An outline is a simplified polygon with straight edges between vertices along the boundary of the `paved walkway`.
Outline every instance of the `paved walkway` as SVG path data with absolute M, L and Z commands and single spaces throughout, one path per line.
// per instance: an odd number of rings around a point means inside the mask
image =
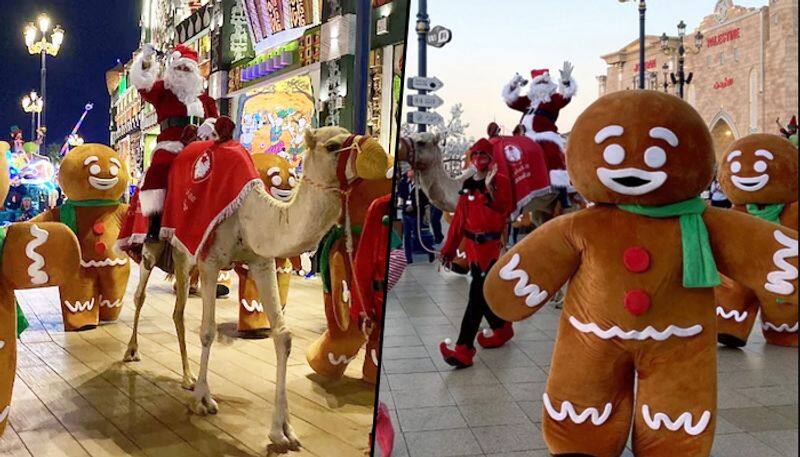
M 517 335 L 509 345 L 500 349 L 479 350 L 474 367 L 456 371 L 442 362 L 437 345 L 445 336 L 455 339 L 466 301 L 467 281 L 465 277 L 439 271 L 431 264 L 414 264 L 408 267 L 402 279 L 390 293 L 388 301 L 380 391 L 380 397 L 391 409 L 397 434 L 393 457 L 451 456 L 548 457 L 541 433 L 541 398 L 545 385 L 560 311 L 549 305 L 530 319 L 515 325 Z M 719 349 L 719 410 L 713 455 L 717 457 L 765 457 L 798 456 L 798 350 L 766 346 L 758 332 L 744 350 Z

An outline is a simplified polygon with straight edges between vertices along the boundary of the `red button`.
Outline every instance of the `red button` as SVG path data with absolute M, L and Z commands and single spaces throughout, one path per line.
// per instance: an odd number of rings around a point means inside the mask
M 649 294 L 643 290 L 638 289 L 626 292 L 624 299 L 624 307 L 631 313 L 638 316 L 644 314 L 648 310 L 651 305 L 651 300 Z
M 104 232 L 105 234 L 105 225 L 102 221 L 98 221 L 93 225 L 92 229 L 94 234 L 98 236 L 103 234 Z
M 107 249 L 107 247 L 105 243 L 101 241 L 99 241 L 94 244 L 94 249 L 96 253 L 101 254 L 105 253 Z
M 626 269 L 635 273 L 641 273 L 647 271 L 650 265 L 650 254 L 646 249 L 638 246 L 634 246 L 626 249 L 623 254 L 623 263 Z

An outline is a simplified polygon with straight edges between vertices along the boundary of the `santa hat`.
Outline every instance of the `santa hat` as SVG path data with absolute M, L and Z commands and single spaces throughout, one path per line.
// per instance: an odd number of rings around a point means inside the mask
M 173 61 L 184 60 L 188 60 L 194 62 L 196 65 L 198 62 L 198 56 L 197 52 L 193 49 L 182 44 L 178 44 L 174 49 L 172 55 Z
M 549 70 L 547 69 L 533 69 L 535 70 L 531 70 L 531 79 L 535 79 L 540 76 L 547 74 L 549 74 Z
M 791 127 L 797 128 L 797 120 L 796 116 L 792 116 L 792 117 L 789 122 L 788 127 L 793 128 Z
M 471 159 L 472 154 L 480 152 L 486 154 L 493 159 L 493 153 L 494 145 L 487 139 L 481 138 L 468 149 L 466 153 L 465 161 L 465 165 L 468 165 Z

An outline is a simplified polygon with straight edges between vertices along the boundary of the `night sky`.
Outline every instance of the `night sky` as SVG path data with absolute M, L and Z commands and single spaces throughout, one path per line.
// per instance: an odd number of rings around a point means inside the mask
M 47 12 L 54 25 L 59 24 L 66 30 L 64 41 L 57 57 L 47 56 L 47 144 L 54 142 L 62 143 L 82 113 L 86 102 L 94 102 L 94 108 L 87 116 L 79 132 L 87 142 L 108 143 L 109 107 L 110 102 L 105 83 L 105 72 L 116 65 L 117 58 L 125 62 L 138 45 L 141 0 L 0 0 L 2 19 L 0 23 L 0 139 L 9 141 L 9 126 L 17 125 L 24 130 L 26 142 L 30 137 L 30 115 L 23 111 L 20 102 L 22 96 L 32 90 L 40 91 L 40 58 L 29 54 L 24 42 L 23 31 L 26 23 L 34 20 L 40 12 Z

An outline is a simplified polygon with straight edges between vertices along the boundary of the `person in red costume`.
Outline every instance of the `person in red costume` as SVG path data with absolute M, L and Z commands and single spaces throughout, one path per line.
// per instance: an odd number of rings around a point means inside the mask
M 164 206 L 169 169 L 176 155 L 184 148 L 186 139 L 193 136 L 185 133 L 186 127 L 199 125 L 196 136 L 203 140 L 215 138 L 214 126 L 218 113 L 215 100 L 205 93 L 204 80 L 199 70 L 197 52 L 183 45 L 177 45 L 171 55 L 170 61 L 163 73 L 163 79 L 158 79 L 158 66 L 154 61 L 156 50 L 152 45 L 146 44 L 138 57 L 134 60 L 129 74 L 131 83 L 138 91 L 143 100 L 154 105 L 161 131 L 157 139 L 150 166 L 146 172 L 139 194 L 139 202 L 143 216 L 150 216 L 150 227 L 147 240 L 158 241 L 160 226 L 160 215 Z
M 570 62 L 565 62 L 563 67 L 560 71 L 560 81 L 558 85 L 552 81 L 548 69 L 531 70 L 531 86 L 527 95 L 520 95 L 520 89 L 529 83 L 523 77 L 518 74 L 502 89 L 502 98 L 510 108 L 523 113 L 518 127 L 514 132 L 526 135 L 540 144 L 544 149 L 548 170 L 562 170 L 566 168 L 564 156 L 565 146 L 565 140 L 559 135 L 556 123 L 561 110 L 569 104 L 577 89 L 577 83 L 572 76 L 573 66 Z
M 481 139 L 468 150 L 468 160 L 478 171 L 464 182 L 446 240 L 441 252 L 442 263 L 447 266 L 453 261 L 460 243 L 464 240 L 464 248 L 470 267 L 471 280 L 468 303 L 462 322 L 459 336 L 454 348 L 449 338 L 440 344 L 440 351 L 446 363 L 459 368 L 471 367 L 476 351 L 474 344 L 477 335 L 478 343 L 485 348 L 500 347 L 513 337 L 514 332 L 511 323 L 499 318 L 489 308 L 483 295 L 483 284 L 487 273 L 498 258 L 503 247 L 502 234 L 506 227 L 509 214 L 511 210 L 510 185 L 509 179 L 498 171 L 497 164 L 493 162 L 493 146 L 487 139 Z M 478 335 L 481 321 L 485 317 L 491 327 Z

